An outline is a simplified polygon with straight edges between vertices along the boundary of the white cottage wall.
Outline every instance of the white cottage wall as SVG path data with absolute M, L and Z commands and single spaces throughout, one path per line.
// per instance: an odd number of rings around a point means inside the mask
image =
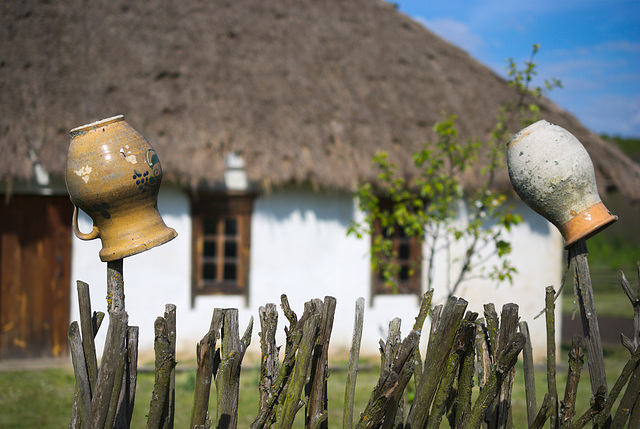
M 248 311 L 244 311 L 245 300 L 241 297 L 199 296 L 191 307 L 191 226 L 189 198 L 181 188 L 164 183 L 158 200 L 159 210 L 166 224 L 175 229 L 178 235 L 175 239 L 161 246 L 125 259 L 123 269 L 126 311 L 129 315 L 129 326 L 139 326 L 139 344 L 142 360 L 148 360 L 153 356 L 154 322 L 157 317 L 164 315 L 165 304 L 170 303 L 177 305 L 177 349 L 183 354 L 194 356 L 196 343 L 206 334 L 214 307 L 239 308 L 241 312 L 241 323 L 247 324 L 249 318 Z M 82 280 L 90 285 L 92 306 L 94 310 L 106 312 L 106 263 L 101 262 L 98 256 L 101 245 L 100 240 L 85 242 L 74 237 L 72 244 L 72 295 L 71 320 L 80 320 L 75 289 L 75 280 Z M 106 323 L 95 340 L 98 353 L 102 353 L 106 332 Z M 87 231 L 91 229 L 91 219 L 83 213 L 79 218 L 80 230 Z
M 468 310 L 478 312 L 479 317 L 483 317 L 483 304 L 493 303 L 499 316 L 503 304 L 514 303 L 518 305 L 520 320 L 528 323 L 535 359 L 543 359 L 546 355 L 546 324 L 544 314 L 537 317 L 545 307 L 545 287 L 552 286 L 559 291 L 562 276 L 563 246 L 562 237 L 556 228 L 541 216 L 534 212 L 520 200 L 511 199 L 506 203 L 514 205 L 515 212 L 520 214 L 525 219 L 523 223 L 513 228 L 506 236 L 512 246 L 512 252 L 509 258 L 518 271 L 513 277 L 512 285 L 507 280 L 499 285 L 495 281 L 488 279 L 476 279 L 461 284 L 455 295 L 463 298 L 469 302 Z M 447 294 L 445 275 L 447 265 L 441 257 L 438 261 L 434 285 L 435 291 L 434 300 L 441 303 L 445 302 Z M 556 344 L 560 345 L 561 335 L 561 300 L 557 299 L 555 317 L 556 323 Z M 459 219 L 465 219 L 467 208 L 463 203 L 459 206 Z M 487 269 L 498 260 L 494 258 L 487 263 Z M 452 259 L 460 258 L 463 254 L 459 253 L 452 255 Z
M 350 220 L 363 218 L 351 194 L 337 191 L 314 192 L 309 189 L 293 187 L 275 190 L 256 199 L 252 219 L 251 253 L 248 304 L 244 296 L 198 296 L 191 306 L 191 226 L 189 197 L 178 186 L 163 185 L 158 205 L 166 224 L 178 231 L 178 237 L 165 245 L 126 259 L 124 263 L 125 295 L 130 324 L 140 327 L 140 348 L 143 358 L 150 359 L 153 351 L 153 325 L 156 317 L 163 315 L 166 302 L 177 305 L 177 349 L 182 355 L 193 356 L 196 343 L 205 335 L 214 307 L 239 309 L 241 331 L 254 316 L 254 336 L 249 353 L 259 354 L 259 327 L 258 308 L 272 301 L 279 306 L 281 294 L 286 293 L 294 311 L 301 315 L 305 301 L 330 295 L 338 300 L 331 342 L 331 353 L 344 353 L 349 350 L 353 328 L 355 300 L 362 296 L 366 301 L 362 354 L 377 354 L 378 340 L 385 335 L 389 321 L 396 317 L 403 317 L 403 335 L 407 334 L 418 311 L 418 298 L 414 296 L 386 296 L 370 297 L 369 239 L 347 236 Z M 498 288 L 490 282 L 474 283 L 463 287 L 457 294 L 470 302 L 470 309 L 481 313 L 483 304 L 493 302 L 499 312 L 503 303 L 514 302 L 520 305 L 521 320 L 528 321 L 537 355 L 545 355 L 544 317 L 534 321 L 534 316 L 544 307 L 544 286 L 560 284 L 562 249 L 560 236 L 549 223 L 520 203 L 516 207 L 527 220 L 511 232 L 514 251 L 512 260 L 519 270 L 512 286 L 504 285 Z M 99 261 L 100 240 L 85 242 L 74 238 L 72 245 L 72 320 L 79 320 L 75 286 L 76 279 L 89 283 L 93 309 L 106 312 L 106 264 Z M 96 340 L 98 354 L 102 353 L 106 328 L 105 324 Z M 90 231 L 92 221 L 85 215 L 80 216 L 80 229 Z M 280 311 L 278 342 L 283 343 L 283 327 L 288 323 Z M 442 302 L 446 295 L 436 281 L 436 301 Z
M 367 303 L 363 336 L 362 353 L 377 354 L 378 340 L 392 318 L 405 314 L 415 314 L 418 307 L 417 297 L 393 297 L 377 298 L 373 308 L 369 307 L 370 287 L 370 277 L 369 240 L 346 235 L 351 221 L 359 216 L 352 194 L 333 191 L 312 192 L 308 189 L 290 188 L 276 191 L 258 199 L 255 205 L 252 223 L 252 236 L 250 294 L 250 307 L 256 308 L 269 302 L 279 304 L 281 294 L 286 293 L 292 307 L 298 314 L 302 313 L 304 302 L 314 298 L 324 299 L 326 295 L 336 297 L 337 305 L 331 342 L 331 353 L 342 353 L 350 348 L 355 312 L 355 303 L 358 297 L 364 297 Z M 284 326 L 288 322 L 281 316 L 280 325 Z

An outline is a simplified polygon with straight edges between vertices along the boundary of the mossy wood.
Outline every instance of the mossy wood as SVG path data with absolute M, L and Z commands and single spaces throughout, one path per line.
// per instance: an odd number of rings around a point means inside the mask
M 634 308 L 634 338 L 621 337 L 631 356 L 609 393 L 602 383 L 593 396 L 590 408 L 578 415 L 575 408 L 577 389 L 584 363 L 585 339 L 575 336 L 569 355 L 568 375 L 563 397 L 559 396 L 556 385 L 555 290 L 549 286 L 545 292 L 545 316 L 547 328 L 547 391 L 538 409 L 536 404 L 532 354 L 527 323 L 518 319 L 518 305 L 504 304 L 499 316 L 493 304 L 485 305 L 483 318 L 472 312 L 466 312 L 467 302 L 454 296 L 443 306 L 431 307 L 432 290 L 423 296 L 419 313 L 408 335 L 402 338 L 400 318 L 391 321 L 386 340 L 380 340 L 381 363 L 379 380 L 355 426 L 359 428 L 437 428 L 446 420 L 454 428 L 511 427 L 511 390 L 516 361 L 523 351 L 528 428 L 542 428 L 548 420 L 554 428 L 578 428 L 591 424 L 598 428 L 636 427 L 640 422 L 640 286 L 633 288 L 621 273 L 620 283 Z M 332 297 L 307 301 L 300 319 L 290 306 L 285 294 L 281 298 L 282 310 L 288 322 L 282 360 L 275 340 L 278 318 L 275 303 L 260 308 L 261 364 L 258 411 L 251 428 L 289 428 L 302 420 L 308 429 L 328 427 L 327 391 L 328 351 L 336 303 Z M 100 314 L 91 312 L 87 285 L 79 284 L 78 291 L 81 307 L 81 323 L 73 322 L 69 328 L 69 339 L 76 378 L 76 388 L 70 428 L 129 428 L 134 403 L 137 353 L 137 328 L 127 326 L 127 314 L 121 311 L 112 311 L 102 363 L 93 381 L 89 371 L 92 341 L 102 320 Z M 197 348 L 197 366 L 193 409 L 190 428 L 236 428 L 241 364 L 251 337 L 252 320 L 240 338 L 237 309 L 214 309 L 209 329 Z M 156 378 L 147 427 L 172 429 L 175 361 L 175 306 L 168 304 L 164 316 L 156 319 Z M 364 314 L 364 301 L 358 299 L 343 412 L 343 428 L 353 427 L 353 399 Z M 429 314 L 432 319 L 426 353 L 421 355 L 419 345 L 423 324 Z M 216 381 L 217 416 L 209 416 L 208 411 L 213 377 Z M 412 377 L 416 386 L 415 398 L 410 403 L 404 393 Z M 479 392 L 473 394 L 476 376 Z

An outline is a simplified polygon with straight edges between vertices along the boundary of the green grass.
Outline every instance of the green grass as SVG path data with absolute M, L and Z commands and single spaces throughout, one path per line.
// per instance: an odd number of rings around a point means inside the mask
M 58 428 L 67 426 L 73 398 L 74 378 L 71 369 L 0 372 L 0 428 Z M 257 369 L 247 368 L 242 370 L 239 409 L 239 428 L 247 428 L 257 415 L 258 395 L 257 387 L 259 373 Z M 176 405 L 175 428 L 188 427 L 192 405 L 195 376 L 194 371 L 179 371 L 176 376 Z M 345 370 L 333 370 L 329 378 L 329 428 L 342 428 L 342 407 L 346 374 Z M 144 372 L 139 374 L 132 428 L 145 427 L 153 385 L 154 374 L 150 372 Z M 516 379 L 512 395 L 513 417 L 514 427 L 526 427 L 525 395 L 521 363 L 516 366 Z M 354 421 L 358 420 L 359 412 L 363 410 L 377 380 L 378 373 L 376 369 L 360 371 L 358 378 Z M 625 363 L 629 355 L 622 347 L 605 350 L 605 361 L 610 389 Z M 579 388 L 577 410 L 579 415 L 589 407 L 590 392 L 588 372 L 585 363 Z M 566 357 L 569 349 L 561 348 L 557 354 L 564 363 L 559 364 L 557 372 L 557 389 L 560 400 L 563 396 L 566 379 Z M 536 370 L 536 391 L 539 408 L 547 388 L 547 368 L 541 367 Z M 294 427 L 303 428 L 303 412 L 301 411 Z M 213 390 L 210 413 L 215 416 L 215 392 Z M 449 426 L 443 422 L 443 427 Z
M 75 382 L 73 372 L 69 370 L 54 369 L 41 371 L 24 371 L 4 372 L 0 373 L 0 428 L 58 428 L 67 427 L 73 400 Z
M 621 288 L 616 290 L 594 290 L 594 298 L 596 307 L 596 311 L 599 318 L 611 317 L 616 318 L 633 319 L 634 314 L 633 307 Z M 562 294 L 562 311 L 564 315 L 572 314 L 574 310 L 574 297 L 572 285 L 565 285 L 565 289 Z M 580 313 L 576 306 L 576 319 L 580 320 Z
M 71 410 L 75 383 L 72 369 L 53 369 L 51 370 L 0 372 L 0 428 L 59 428 L 68 426 Z M 248 368 L 242 371 L 240 382 L 239 420 L 238 427 L 247 429 L 257 414 L 259 397 L 257 388 L 259 373 L 258 369 Z M 179 371 L 176 375 L 176 397 L 175 428 L 188 428 L 193 402 L 193 395 L 195 383 L 195 371 Z M 140 372 L 138 378 L 138 385 L 131 428 L 145 428 L 155 375 L 151 372 Z M 342 406 L 347 371 L 335 370 L 329 376 L 328 394 L 331 401 L 329 408 L 329 421 L 332 427 L 342 427 Z M 362 371 L 359 375 L 356 391 L 356 410 L 363 410 L 379 375 L 372 371 Z M 215 387 L 212 391 L 209 414 L 215 416 Z M 303 412 L 299 412 L 295 427 L 304 427 Z
M 512 402 L 514 427 L 526 427 L 527 422 L 524 383 L 521 359 L 516 365 L 516 378 L 512 395 Z M 629 357 L 629 353 L 622 346 L 614 348 L 604 347 L 604 354 L 608 388 L 611 389 L 622 370 Z M 576 409 L 576 418 L 582 414 L 590 407 L 591 390 L 586 356 L 578 387 Z M 556 390 L 558 394 L 558 399 L 563 401 L 568 371 L 568 355 L 570 345 L 565 344 L 556 351 L 560 361 L 557 365 L 556 372 Z M 545 395 L 548 391 L 548 384 L 546 367 L 541 367 L 536 369 L 536 387 L 537 407 L 539 408 Z M 617 407 L 613 407 L 614 414 Z
M 257 368 L 250 368 L 242 370 L 240 382 L 240 395 L 238 415 L 238 428 L 248 428 L 257 415 L 259 400 L 258 386 L 259 380 L 259 372 Z M 175 428 L 188 427 L 193 403 L 193 395 L 195 384 L 195 371 L 186 371 L 176 374 L 176 405 Z M 334 370 L 329 374 L 328 394 L 331 401 L 329 408 L 329 421 L 333 423 L 334 427 L 342 427 L 342 407 L 346 377 L 346 371 Z M 132 428 L 144 427 L 146 423 L 146 416 L 149 406 L 154 379 L 152 373 L 144 373 L 139 376 L 139 388 L 136 398 L 136 405 L 132 422 Z M 377 380 L 377 374 L 371 371 L 366 371 L 359 374 L 361 378 L 356 390 L 356 400 L 359 405 L 356 409 L 363 409 Z M 216 398 L 214 387 L 210 400 L 210 415 L 215 416 Z M 296 422 L 298 427 L 304 427 L 303 416 L 304 412 L 300 410 Z
M 619 271 L 622 269 L 632 289 L 637 291 L 638 285 L 636 261 L 640 258 L 640 246 L 621 246 L 614 251 L 611 236 L 606 240 L 598 240 L 600 236 L 596 236 L 587 242 L 589 248 L 590 276 L 592 282 L 596 311 L 599 318 L 607 317 L 633 319 L 634 313 L 632 305 L 621 287 L 619 279 Z M 574 299 L 573 283 L 570 274 L 566 278 L 562 296 L 562 313 L 571 314 L 574 310 Z M 610 230 L 606 230 L 601 234 L 605 235 Z M 576 313 L 578 318 L 580 313 Z

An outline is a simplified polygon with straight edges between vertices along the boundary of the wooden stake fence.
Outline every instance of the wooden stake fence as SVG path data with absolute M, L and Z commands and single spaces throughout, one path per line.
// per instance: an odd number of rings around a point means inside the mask
M 640 427 L 640 264 L 638 270 L 639 285 L 633 288 L 621 272 L 619 281 L 634 310 L 634 333 L 632 338 L 620 337 L 631 356 L 609 393 L 597 374 L 589 373 L 597 384 L 590 408 L 578 416 L 575 407 L 578 386 L 589 339 L 576 336 L 569 353 L 567 384 L 561 397 L 556 384 L 555 291 L 551 286 L 545 290 L 545 312 L 547 332 L 547 391 L 538 409 L 535 393 L 535 379 L 530 338 L 526 322 L 519 320 L 517 304 L 506 304 L 498 314 L 493 304 L 485 304 L 483 317 L 466 311 L 467 301 L 452 296 L 445 305 L 431 307 L 433 290 L 423 296 L 419 312 L 409 333 L 403 339 L 400 319 L 391 320 L 386 340 L 380 340 L 380 376 L 367 404 L 357 418 L 356 428 L 439 428 L 445 421 L 453 428 L 512 428 L 511 394 L 517 358 L 522 351 L 528 428 L 542 428 L 548 421 L 551 428 L 580 428 L 590 424 L 597 428 Z M 286 296 L 282 294 L 280 306 L 288 324 L 284 329 L 286 336 L 282 354 L 276 342 L 278 314 L 275 304 L 267 304 L 259 309 L 261 361 L 258 412 L 250 428 L 291 428 L 299 412 L 306 429 L 328 428 L 327 390 L 329 341 L 337 302 L 333 297 L 308 301 L 300 318 L 291 308 Z M 129 428 L 135 399 L 137 352 L 137 328 L 128 326 L 123 302 L 110 309 L 106 344 L 99 369 L 93 340 L 105 315 L 91 312 L 88 285 L 78 282 L 81 323 L 73 322 L 69 328 L 69 339 L 76 380 L 70 428 Z M 196 382 L 190 428 L 237 428 L 240 366 L 251 339 L 253 319 L 240 338 L 237 309 L 214 309 L 209 329 L 197 347 Z M 174 427 L 176 307 L 168 303 L 164 315 L 155 321 L 156 378 L 148 415 L 147 428 L 170 428 Z M 353 428 L 354 396 L 364 315 L 364 299 L 356 301 L 354 328 L 343 410 L 343 428 Z M 419 350 L 422 328 L 427 317 L 432 318 L 425 356 Z M 217 398 L 216 416 L 209 415 L 209 401 L 214 379 Z M 416 389 L 412 402 L 405 397 L 405 390 L 413 378 Z M 612 407 L 621 395 L 616 411 Z M 480 390 L 473 394 L 474 384 Z

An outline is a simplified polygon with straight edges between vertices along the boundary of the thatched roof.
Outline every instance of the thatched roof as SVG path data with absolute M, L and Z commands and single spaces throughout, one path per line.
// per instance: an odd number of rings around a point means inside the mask
M 445 114 L 457 114 L 462 136 L 487 137 L 500 104 L 513 97 L 504 80 L 461 50 L 437 37 L 387 3 L 377 0 L 186 0 L 176 1 L 108 0 L 96 1 L 1 1 L 0 7 L 0 180 L 31 178 L 36 160 L 51 174 L 62 176 L 71 128 L 120 113 L 154 145 L 162 162 L 165 178 L 190 184 L 222 182 L 225 153 L 234 152 L 244 157 L 249 180 L 264 184 L 310 183 L 316 186 L 351 189 L 358 181 L 373 177 L 370 160 L 376 150 L 388 150 L 403 167 L 409 165 L 410 151 L 431 137 L 431 126 Z M 581 125 L 574 117 L 544 99 L 542 107 L 543 117 L 568 129 L 584 143 L 595 162 L 601 187 L 616 187 L 633 199 L 640 200 L 640 167 Z M 506 173 L 500 176 L 504 187 L 508 186 Z

